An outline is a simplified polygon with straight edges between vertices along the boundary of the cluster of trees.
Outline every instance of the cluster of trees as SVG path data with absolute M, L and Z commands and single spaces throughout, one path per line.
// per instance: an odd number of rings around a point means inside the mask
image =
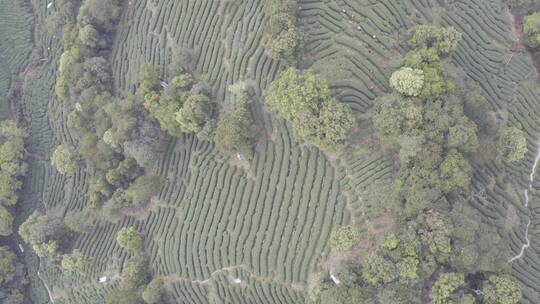
M 295 136 L 324 150 L 336 150 L 348 136 L 349 132 L 354 126 L 355 120 L 349 107 L 334 99 L 326 82 L 319 78 L 311 71 L 302 71 L 291 67 L 281 74 L 271 85 L 266 94 L 266 101 L 279 115 L 291 124 Z
M 19 304 L 24 303 L 24 295 L 25 287 L 28 283 L 24 266 L 18 259 L 17 255 L 7 246 L 0 246 L 0 303 Z
M 464 96 L 454 95 L 454 84 L 445 74 L 441 60 L 451 55 L 459 43 L 460 35 L 454 28 L 440 29 L 426 25 L 418 27 L 409 42 L 413 49 L 404 56 L 399 64 L 403 66 L 390 77 L 390 84 L 397 92 L 379 97 L 370 113 L 373 124 L 382 143 L 396 150 L 400 165 L 398 174 L 400 184 L 415 189 L 427 189 L 434 198 L 457 189 L 468 189 L 471 173 L 468 156 L 476 152 L 480 144 L 492 146 L 498 141 L 500 155 L 507 161 L 516 161 L 522 159 L 526 151 L 526 141 L 523 132 L 514 127 L 504 129 L 499 135 L 495 115 L 478 87 L 471 85 Z M 416 190 L 402 193 L 416 194 Z M 406 203 L 410 200 L 404 197 Z
M 140 75 L 140 83 L 138 93 L 144 100 L 144 106 L 152 118 L 159 122 L 161 129 L 168 132 L 171 136 L 179 136 L 184 133 L 194 133 L 203 140 L 212 140 L 216 123 L 217 105 L 214 100 L 210 97 L 210 91 L 204 83 L 196 81 L 183 67 L 173 64 L 168 73 L 171 80 L 161 92 L 161 88 L 159 75 L 154 67 L 148 64 L 142 67 Z
M 299 31 L 296 26 L 297 20 L 296 12 L 298 4 L 298 0 L 270 0 L 265 2 L 265 13 L 267 20 L 264 29 L 265 45 L 267 53 L 274 59 L 279 60 L 283 60 L 285 63 L 292 64 L 296 61 L 296 53 L 299 45 L 300 35 Z
M 147 65 L 142 69 L 138 95 L 143 95 L 145 107 L 153 118 L 158 121 L 162 129 L 167 131 L 171 136 L 178 136 L 184 133 L 193 133 L 203 140 L 214 141 L 219 151 L 225 158 L 229 158 L 238 153 L 251 160 L 253 147 L 257 130 L 250 108 L 250 95 L 247 85 L 243 82 L 230 86 L 232 99 L 227 107 L 219 110 L 216 102 L 211 99 L 209 90 L 204 83 L 195 81 L 182 67 L 172 69 L 170 73 L 179 72 L 162 92 L 159 91 L 159 79 L 155 70 L 152 66 Z
M 333 281 L 325 277 L 311 292 L 308 303 L 422 303 L 428 301 L 432 303 L 463 303 L 516 304 L 521 297 L 521 289 L 516 280 L 505 274 L 510 269 L 505 259 L 510 255 L 495 228 L 482 222 L 481 217 L 467 202 L 471 172 L 469 160 L 482 142 L 499 148 L 499 155 L 509 162 L 521 159 L 526 151 L 526 142 L 523 132 L 513 127 L 499 130 L 495 115 L 478 87 L 474 85 L 459 90 L 463 95 L 454 94 L 454 84 L 444 73 L 442 59 L 448 57 L 458 45 L 460 34 L 452 28 L 441 29 L 426 25 L 417 27 L 409 42 L 413 49 L 400 60 L 401 67 L 390 77 L 390 84 L 396 92 L 380 97 L 369 115 L 382 143 L 395 150 L 399 165 L 394 178 L 370 184 L 363 197 L 369 217 L 392 209 L 397 216 L 398 232 L 389 234 L 383 242 L 363 255 L 361 263 L 349 270 L 337 269 L 331 271 Z M 339 233 L 333 233 L 331 241 L 332 250 L 338 252 L 355 247 L 351 233 L 344 229 Z
M 61 57 L 59 65 L 59 75 L 56 86 L 56 93 L 63 102 L 65 108 L 69 110 L 68 123 L 69 129 L 75 136 L 75 144 L 63 143 L 57 147 L 51 158 L 52 165 L 61 173 L 69 176 L 75 173 L 83 159 L 92 173 L 88 202 L 88 206 L 95 208 L 105 204 L 110 215 L 118 216 L 118 212 L 124 208 L 136 207 L 147 202 L 159 189 L 160 178 L 152 176 L 142 176 L 145 168 L 156 162 L 161 143 L 159 124 L 151 119 L 141 97 L 129 95 L 124 98 L 113 97 L 110 66 L 106 58 L 119 15 L 120 7 L 118 1 L 92 0 L 84 0 L 76 15 L 66 13 L 63 40 L 64 52 Z M 69 7 L 77 7 L 79 3 L 71 0 Z
M 26 130 L 18 127 L 14 121 L 10 120 L 5 120 L 0 123 L 0 236 L 8 236 L 12 234 L 12 227 L 13 217 L 7 208 L 9 208 L 16 204 L 18 199 L 18 192 L 22 186 L 21 178 L 25 175 L 26 167 L 24 160 L 24 141 L 27 136 Z
M 26 165 L 24 161 L 25 151 L 24 145 L 27 134 L 26 130 L 17 126 L 16 122 L 12 120 L 5 120 L 0 123 L 0 237 L 5 237 L 10 236 L 13 232 L 13 221 L 14 217 L 10 211 L 18 200 L 18 193 L 22 186 L 21 178 L 23 177 L 26 171 Z M 16 253 L 6 246 L 0 246 L 0 303 L 7 303 L 18 304 L 24 302 L 24 290 L 28 282 L 23 264 L 19 261 Z
M 122 280 L 118 287 L 110 292 L 106 299 L 106 304 L 140 304 L 144 303 L 151 304 L 159 304 L 168 302 L 163 279 L 159 277 L 151 278 L 149 263 L 148 259 L 142 250 L 143 236 L 133 227 L 123 227 L 117 234 L 117 242 L 120 247 L 129 252 L 131 256 L 124 262 L 121 275 Z
M 498 252 L 489 248 L 493 252 L 485 252 L 486 256 L 479 255 L 475 250 L 467 247 L 455 248 L 455 242 L 459 244 L 466 233 L 478 234 L 483 247 L 490 242 L 478 232 L 471 230 L 478 228 L 471 225 L 465 227 L 451 226 L 438 211 L 431 210 L 425 213 L 423 222 L 416 223 L 414 228 L 409 226 L 397 236 L 392 233 L 376 248 L 365 255 L 360 265 L 341 262 L 326 275 L 322 277 L 310 291 L 305 303 L 314 304 L 384 303 L 434 303 L 438 304 L 457 303 L 516 304 L 521 298 L 521 288 L 518 282 L 510 276 L 501 272 L 501 266 L 506 260 L 493 261 L 490 255 Z M 465 228 L 468 231 L 458 231 Z

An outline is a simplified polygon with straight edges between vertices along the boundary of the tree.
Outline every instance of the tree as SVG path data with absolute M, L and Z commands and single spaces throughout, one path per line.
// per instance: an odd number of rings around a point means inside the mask
M 450 300 L 451 293 L 452 294 L 465 283 L 464 279 L 464 275 L 459 273 L 442 273 L 439 277 L 433 286 L 431 290 L 431 298 L 433 304 L 446 304 L 455 303 Z
M 158 158 L 158 154 L 155 152 L 153 147 L 139 140 L 132 140 L 124 143 L 123 147 L 125 155 L 132 158 L 136 161 L 138 165 L 144 168 L 155 162 Z
M 345 140 L 349 131 L 354 125 L 354 119 L 349 108 L 333 99 L 328 85 L 311 71 L 300 71 L 294 68 L 290 68 L 284 72 L 271 85 L 267 92 L 266 101 L 279 115 L 291 124 L 295 135 L 299 138 L 313 144 L 322 149 L 333 150 L 337 148 L 341 142 Z
M 432 25 L 419 25 L 414 28 L 414 33 L 409 42 L 413 48 L 419 49 L 426 48 L 432 48 L 437 51 L 438 55 L 443 58 L 448 56 L 454 52 L 457 47 L 462 35 L 454 27 L 442 28 L 438 28 Z
M 176 120 L 184 131 L 189 133 L 190 132 L 196 133 L 201 131 L 205 124 L 214 117 L 216 105 L 208 96 L 199 94 L 189 96 L 180 110 L 176 114 Z
M 134 181 L 130 187 L 126 190 L 127 194 L 133 199 L 133 205 L 136 206 L 148 203 L 151 198 L 159 193 L 162 181 L 160 176 L 141 176 Z
M 142 256 L 136 256 L 138 257 L 131 258 L 125 261 L 122 271 L 122 280 L 121 285 L 124 289 L 133 290 L 137 290 L 141 286 L 147 283 L 149 275 L 148 263 L 146 259 Z
M 518 282 L 513 278 L 507 275 L 493 275 L 489 277 L 488 281 L 483 284 L 481 290 L 484 301 L 488 304 L 514 304 L 518 303 L 521 298 L 522 294 L 521 288 Z
M 220 115 L 215 134 L 215 140 L 218 151 L 225 157 L 228 158 L 232 157 L 234 154 L 239 153 L 248 159 L 251 159 L 253 154 L 252 149 L 257 131 L 252 115 L 248 108 L 245 106 L 240 106 L 238 107 L 224 110 Z
M 49 214 L 44 214 L 39 211 L 35 210 L 19 228 L 19 233 L 25 242 L 31 245 L 38 256 L 42 257 L 55 258 L 59 249 L 64 248 L 70 240 L 70 236 L 69 229 L 66 228 L 62 220 L 57 216 Z
M 334 270 L 333 273 L 336 278 L 340 281 L 340 284 L 343 284 L 347 286 L 351 286 L 356 283 L 358 275 L 357 275 L 355 271 L 351 265 L 346 263 L 346 262 L 341 261 L 336 265 Z
M 372 285 L 376 285 L 385 284 L 389 283 L 397 279 L 399 274 L 396 265 L 392 262 L 387 260 L 376 252 L 371 252 L 364 258 L 362 272 L 362 276 L 366 282 Z
M 424 72 L 421 70 L 408 67 L 403 67 L 392 74 L 389 81 L 391 86 L 397 91 L 407 96 L 418 96 L 422 90 L 424 86 Z
M 276 110 L 280 116 L 291 122 L 299 112 L 305 112 L 318 113 L 322 104 L 331 98 L 331 93 L 329 88 L 323 80 L 319 78 L 310 70 L 305 71 L 301 71 L 295 68 L 289 68 L 278 77 L 270 86 L 266 95 L 266 102 Z
M 144 301 L 148 304 L 159 304 L 163 302 L 163 299 L 165 295 L 165 291 L 163 279 L 159 277 L 158 278 L 154 278 L 146 287 L 142 294 L 142 297 Z
M 73 148 L 67 145 L 63 144 L 58 146 L 53 153 L 51 159 L 51 163 L 56 170 L 62 174 L 69 176 L 73 174 L 77 168 L 76 163 L 76 158 L 75 153 Z
M 75 249 L 71 254 L 67 254 L 63 256 L 61 263 L 62 268 L 64 272 L 69 275 L 82 274 L 84 273 L 84 269 L 86 262 L 86 258 L 79 249 Z
M 503 130 L 500 135 L 499 142 L 499 154 L 506 160 L 511 162 L 518 161 L 524 158 L 527 151 L 527 140 L 524 132 L 519 129 L 515 127 L 508 127 Z
M 288 64 L 292 64 L 295 60 L 295 55 L 300 36 L 296 27 L 296 18 L 297 0 L 270 0 L 265 2 L 264 6 L 267 17 L 266 23 L 264 27 L 265 46 L 267 51 L 271 58 L 278 60 L 283 60 Z
M 97 30 L 90 24 L 88 24 L 80 29 L 79 34 L 79 39 L 83 45 L 84 45 L 90 48 L 96 48 L 101 45 L 101 38 Z
M 12 234 L 12 229 L 13 217 L 6 208 L 0 205 L 0 236 L 8 236 Z
M 64 218 L 64 222 L 67 227 L 71 230 L 75 232 L 82 233 L 87 233 L 91 232 L 96 225 L 96 220 L 94 215 L 90 209 L 84 209 L 80 211 L 72 211 L 67 213 Z
M 92 24 L 100 29 L 105 32 L 109 32 L 113 30 L 116 22 L 120 14 L 120 8 L 118 0 L 88 0 L 84 1 L 79 11 L 78 20 L 81 25 Z
M 288 63 L 292 63 L 294 60 L 299 38 L 299 35 L 293 20 L 289 15 L 283 14 L 277 14 L 272 16 L 271 15 L 269 22 L 274 23 L 276 27 L 280 28 L 279 33 L 272 35 L 267 35 L 267 40 L 265 44 L 267 52 L 271 58 L 278 60 L 283 60 Z
M 317 133 L 314 142 L 315 145 L 324 149 L 330 150 L 334 150 L 347 138 L 350 131 L 353 128 L 355 121 L 350 108 L 334 100 L 331 101 L 324 104 L 319 114 Z
M 160 77 L 159 79 L 159 74 L 155 68 L 151 64 L 147 63 L 141 67 L 139 74 L 139 92 L 143 98 L 152 91 L 156 90 L 159 85 Z
M 342 253 L 346 251 L 350 250 L 356 245 L 359 240 L 359 235 L 358 228 L 354 226 L 342 226 L 340 227 L 335 227 L 332 231 L 330 237 L 330 246 L 333 251 L 337 253 Z
M 16 256 L 9 248 L 5 246 L 1 246 L 0 249 L 0 287 L 7 283 L 13 280 L 16 274 L 16 270 L 15 266 L 16 260 Z
M 130 252 L 134 252 L 138 251 L 142 249 L 142 243 L 143 239 L 140 233 L 136 231 L 134 227 L 125 227 L 118 231 L 116 239 L 119 246 L 126 250 Z
M 524 22 L 523 31 L 527 45 L 532 48 L 536 48 L 540 46 L 540 11 L 530 15 L 524 18 Z
M 445 159 L 442 163 L 440 169 L 440 177 L 442 185 L 442 190 L 447 191 L 457 188 L 466 188 L 470 184 L 471 174 L 471 169 L 469 164 L 464 158 L 462 154 L 455 152 L 451 152 Z

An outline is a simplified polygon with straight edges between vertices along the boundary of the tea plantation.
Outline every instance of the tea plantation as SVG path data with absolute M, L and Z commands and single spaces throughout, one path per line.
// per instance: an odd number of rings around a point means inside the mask
M 107 295 L 122 285 L 122 266 L 131 255 L 117 244 L 117 232 L 131 226 L 144 236 L 142 245 L 152 276 L 163 278 L 170 303 L 202 304 L 207 303 L 285 304 L 304 303 L 317 275 L 329 269 L 334 255 L 330 251 L 330 236 L 335 226 L 354 224 L 360 230 L 362 251 L 380 241 L 387 232 L 395 229 L 397 221 L 389 216 L 369 218 L 363 196 L 371 183 L 390 180 L 397 165 L 391 154 L 375 140 L 368 113 L 377 97 L 391 91 L 388 81 L 401 54 L 406 53 L 408 32 L 417 24 L 433 24 L 440 27 L 455 27 L 463 36 L 450 60 L 457 83 L 467 78 L 476 82 L 496 114 L 498 122 L 517 126 L 526 133 L 527 154 L 518 162 L 473 162 L 471 191 L 465 200 L 482 215 L 482 222 L 495 228 L 509 254 L 506 265 L 523 290 L 520 303 L 540 303 L 540 179 L 537 165 L 540 146 L 540 87 L 533 59 L 522 45 L 506 0 L 302 0 L 297 3 L 297 26 L 302 33 L 300 68 L 312 70 L 328 84 L 334 97 L 351 108 L 357 123 L 341 152 L 324 152 L 297 139 L 290 126 L 264 103 L 268 87 L 288 65 L 269 56 L 264 44 L 264 31 L 267 18 L 263 0 L 122 0 L 118 23 L 106 57 L 111 69 L 114 94 L 137 93 L 141 68 L 149 62 L 163 75 L 179 50 L 190 54 L 189 65 L 193 77 L 207 84 L 218 107 L 226 107 L 234 97 L 228 87 L 243 80 L 253 90 L 251 107 L 258 133 L 251 162 L 223 159 L 215 144 L 190 133 L 165 140 L 155 164 L 143 171 L 159 176 L 162 182 L 147 207 L 129 211 L 112 222 L 99 215 L 93 229 L 73 235 L 69 252 L 78 248 L 87 259 L 82 272 L 67 277 L 58 263 L 39 258 L 17 233 L 5 244 L 22 244 L 24 252 L 17 252 L 23 259 L 29 279 L 27 303 L 106 303 Z M 69 123 L 69 110 L 54 91 L 63 49 L 63 28 L 51 26 L 51 19 L 64 9 L 68 1 L 34 0 L 0 0 L 0 117 L 15 116 L 30 131 L 26 147 L 27 169 L 13 226 L 20 226 L 35 209 L 62 215 L 86 209 L 94 170 L 80 165 L 71 176 L 60 174 L 49 161 L 59 143 L 78 143 Z

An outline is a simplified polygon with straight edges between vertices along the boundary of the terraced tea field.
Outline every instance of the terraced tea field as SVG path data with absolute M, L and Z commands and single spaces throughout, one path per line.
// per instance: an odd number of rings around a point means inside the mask
M 419 23 L 434 23 L 441 26 L 455 26 L 464 36 L 451 61 L 479 84 L 494 109 L 513 124 L 521 124 L 526 131 L 529 145 L 526 159 L 511 166 L 488 163 L 474 167 L 473 188 L 478 195 L 469 201 L 499 233 L 513 254 L 518 254 L 527 236 L 530 241 L 522 256 L 511 263 L 513 274 L 524 286 L 522 303 L 537 303 L 540 298 L 540 178 L 535 178 L 528 193 L 528 206 L 524 205 L 530 174 L 538 174 L 533 166 L 540 143 L 540 87 L 534 80 L 535 71 L 527 52 L 513 52 L 514 36 L 508 10 L 502 0 L 454 0 L 443 8 L 438 0 L 302 0 L 298 10 L 300 27 L 305 33 L 303 66 L 310 67 L 328 81 L 338 99 L 350 105 L 360 122 L 360 130 L 342 155 L 326 155 L 295 140 L 290 129 L 264 105 L 264 91 L 285 67 L 266 55 L 262 41 L 265 18 L 262 0 L 133 0 L 125 1 L 110 58 L 116 91 L 134 91 L 140 66 L 148 62 L 163 67 L 169 65 L 174 52 L 181 49 L 190 51 L 195 76 L 211 85 L 215 99 L 224 104 L 230 97 L 227 87 L 243 79 L 255 88 L 256 121 L 263 133 L 257 144 L 254 159 L 249 169 L 231 165 L 221 160 L 214 145 L 189 135 L 171 140 L 160 158 L 156 172 L 165 180 L 149 211 L 111 223 L 101 220 L 94 232 L 79 235 L 74 246 L 91 258 L 84 275 L 64 279 L 59 268 L 47 267 L 39 272 L 56 303 L 104 303 L 104 296 L 119 284 L 120 266 L 127 256 L 115 242 L 116 232 L 126 226 L 134 226 L 145 235 L 145 245 L 153 272 L 164 277 L 175 303 L 201 304 L 206 303 L 303 303 L 308 284 L 326 261 L 330 231 L 333 226 L 353 222 L 366 227 L 361 194 L 373 181 L 390 177 L 393 164 L 389 156 L 369 146 L 371 131 L 364 118 L 375 98 L 388 90 L 388 78 L 394 67 L 393 61 L 404 48 L 405 30 Z M 22 85 L 22 114 L 30 123 L 29 151 L 32 155 L 20 207 L 27 215 L 33 209 L 81 210 L 85 204 L 89 173 L 82 169 L 68 179 L 62 176 L 49 165 L 50 153 L 59 142 L 73 140 L 67 126 L 67 114 L 54 94 L 54 81 L 61 49 L 60 34 L 48 33 L 42 25 L 57 8 L 46 0 L 18 1 L 0 0 L 0 96 L 5 96 L 25 66 L 31 67 Z M 49 296 L 37 276 L 31 275 L 33 303 L 48 303 Z M 25 256 L 31 274 L 36 274 L 40 263 L 27 249 Z M 32 41 L 41 54 L 38 63 L 28 64 Z M 111 279 L 105 285 L 97 282 L 102 275 Z

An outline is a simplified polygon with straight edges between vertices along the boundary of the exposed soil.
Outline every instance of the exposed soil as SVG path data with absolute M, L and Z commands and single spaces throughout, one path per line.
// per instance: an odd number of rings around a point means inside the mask
M 519 52 L 520 46 L 524 40 L 523 37 L 523 22 L 524 18 L 528 13 L 528 9 L 521 7 L 516 7 L 511 5 L 510 1 L 507 1 L 506 12 L 511 23 L 511 30 L 513 43 L 512 46 L 512 52 Z M 523 45 L 531 58 L 532 61 L 535 68 L 535 77 L 537 81 L 540 81 L 540 50 L 527 47 L 528 46 Z

